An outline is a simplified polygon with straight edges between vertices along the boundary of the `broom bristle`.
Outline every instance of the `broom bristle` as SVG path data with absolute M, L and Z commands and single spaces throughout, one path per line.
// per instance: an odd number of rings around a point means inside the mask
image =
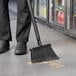
M 46 61 L 59 59 L 59 58 L 55 53 L 51 47 L 51 45 L 49 44 L 45 45 L 44 45 L 30 49 L 31 53 L 31 62 L 33 63 Z

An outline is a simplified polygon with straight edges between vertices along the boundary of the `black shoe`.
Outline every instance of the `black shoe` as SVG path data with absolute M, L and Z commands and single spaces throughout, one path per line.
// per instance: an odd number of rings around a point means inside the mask
M 10 46 L 9 48 L 9 41 L 1 40 L 0 41 L 0 54 L 5 52 L 9 50 Z
M 27 54 L 27 46 L 25 42 L 17 42 L 17 45 L 14 52 L 16 55 L 22 55 Z

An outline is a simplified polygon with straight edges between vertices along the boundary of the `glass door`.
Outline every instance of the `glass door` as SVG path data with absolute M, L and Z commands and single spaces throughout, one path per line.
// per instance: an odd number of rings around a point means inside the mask
M 33 1 L 34 5 L 34 14 L 36 17 L 37 13 L 37 0 L 33 0 L 34 2 Z
M 76 0 L 67 0 L 67 25 L 66 29 L 68 34 L 71 36 L 76 38 Z
M 64 17 L 65 13 L 64 15 L 65 9 L 65 0 L 55 0 L 55 5 L 54 9 L 55 7 L 54 14 L 55 15 L 54 18 L 55 24 L 56 22 L 59 26 L 64 27 L 64 21 L 65 15 Z
M 46 2 L 47 4 L 46 0 L 34 0 L 35 2 L 35 15 L 38 17 L 46 19 L 46 7 L 47 9 Z
M 34 7 L 34 13 L 37 19 L 41 20 L 45 22 L 46 22 L 47 18 L 47 0 L 34 0 L 34 4 L 35 2 Z
M 76 29 L 76 0 L 74 0 L 73 3 L 73 27 L 72 27 L 75 31 Z
M 76 29 L 76 0 L 68 0 L 70 1 L 67 0 L 67 30 L 70 30 L 75 31 Z
M 46 0 L 39 0 L 39 16 L 43 18 L 46 18 Z
M 49 0 L 49 22 L 52 22 L 54 19 L 54 0 Z
M 67 0 L 67 27 L 65 28 L 70 29 L 71 27 L 71 21 L 72 23 L 71 16 L 71 4 L 70 0 Z

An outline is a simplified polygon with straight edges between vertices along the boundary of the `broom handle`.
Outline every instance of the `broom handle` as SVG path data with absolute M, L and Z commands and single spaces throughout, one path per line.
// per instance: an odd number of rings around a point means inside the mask
M 33 12 L 31 0 L 27 0 L 28 5 L 30 13 L 32 20 L 35 33 L 38 45 L 41 46 L 43 44 L 41 42 L 39 33 L 36 21 L 35 22 L 34 12 Z

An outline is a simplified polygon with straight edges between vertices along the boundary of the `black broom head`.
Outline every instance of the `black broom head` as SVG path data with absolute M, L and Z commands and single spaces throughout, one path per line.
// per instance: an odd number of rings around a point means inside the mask
M 46 61 L 59 59 L 59 58 L 55 53 L 51 47 L 51 44 L 46 44 L 48 45 L 44 45 L 40 46 L 30 49 L 31 53 L 31 62 L 33 63 Z

